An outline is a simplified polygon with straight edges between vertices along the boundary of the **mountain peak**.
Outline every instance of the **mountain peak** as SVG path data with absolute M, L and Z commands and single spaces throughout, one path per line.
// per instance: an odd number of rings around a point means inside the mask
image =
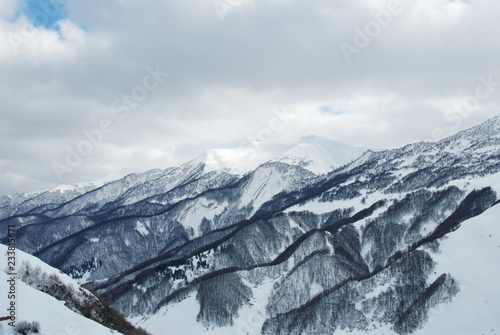
M 327 173 L 334 169 L 346 164 L 361 156 L 369 148 L 362 148 L 354 147 L 344 143 L 335 141 L 315 135 L 311 135 L 303 138 L 301 142 L 286 152 L 275 160 L 292 165 L 298 165 L 316 174 L 322 174 Z
M 224 149 L 211 149 L 204 152 L 191 162 L 198 164 L 203 163 L 205 167 L 203 168 L 205 173 L 213 171 L 225 171 L 232 174 L 242 175 L 253 170 L 260 165 L 267 161 L 271 158 L 269 154 L 263 151 L 257 151 L 254 147 L 246 146 L 240 146 L 240 147 Z
M 344 143 L 332 140 L 316 135 L 311 135 L 303 137 L 299 143 L 288 150 L 283 154 L 273 159 L 273 154 L 265 150 L 260 150 L 253 146 L 241 146 L 236 148 L 222 149 L 211 149 L 206 151 L 188 164 L 192 166 L 196 166 L 200 164 L 204 164 L 204 172 L 219 171 L 225 171 L 232 174 L 242 175 L 255 169 L 260 165 L 266 162 L 280 162 L 292 165 L 298 165 L 316 174 L 323 174 L 350 162 L 362 155 L 369 148 L 362 148 L 354 147 Z

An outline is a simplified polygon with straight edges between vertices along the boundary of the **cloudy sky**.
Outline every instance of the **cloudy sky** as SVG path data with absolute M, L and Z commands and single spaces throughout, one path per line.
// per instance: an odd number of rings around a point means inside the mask
M 437 139 L 477 124 L 498 114 L 500 110 L 500 19 L 500 0 L 488 0 L 179 0 L 0 0 L 0 194 L 33 191 L 71 183 L 93 180 L 112 174 L 173 166 L 195 157 L 207 149 L 237 147 L 250 141 L 263 143 L 269 148 L 280 148 L 298 142 L 303 136 L 315 134 L 357 146 L 390 148 L 416 141 Z

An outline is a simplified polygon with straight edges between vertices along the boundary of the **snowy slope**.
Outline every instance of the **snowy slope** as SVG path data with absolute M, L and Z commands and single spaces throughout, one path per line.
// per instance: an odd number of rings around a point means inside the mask
M 56 300 L 55 298 L 32 287 L 18 280 L 16 289 L 17 297 L 16 303 L 17 309 L 16 317 L 18 321 L 39 321 L 42 334 L 91 334 L 95 335 L 120 334 L 103 326 L 72 311 L 65 306 L 64 302 Z M 75 281 L 58 270 L 49 266 L 38 259 L 23 252 L 18 250 L 17 253 L 17 264 L 28 263 L 33 267 L 38 267 L 47 274 L 57 276 L 65 286 L 78 290 L 79 286 Z M 1 285 L 0 316 L 3 317 L 7 308 L 7 285 L 5 285 L 9 277 L 5 271 L 7 265 L 7 261 L 5 256 L 7 249 L 6 245 L 0 245 L 0 279 Z M 0 334 L 12 335 L 16 334 L 10 326 L 5 321 L 0 323 Z
M 164 308 L 156 314 L 151 316 L 135 317 L 130 321 L 145 329 L 153 335 L 197 335 L 201 334 L 210 335 L 259 335 L 263 324 L 266 318 L 266 306 L 268 298 L 272 290 L 275 280 L 267 280 L 260 285 L 251 285 L 253 297 L 250 301 L 252 308 L 246 307 L 241 310 L 233 325 L 219 328 L 208 328 L 197 322 L 197 316 L 199 309 L 199 304 L 194 294 L 189 295 L 178 304 Z M 168 324 L 170 329 L 175 330 L 170 333 L 165 332 L 164 325 Z
M 17 287 L 17 292 L 18 296 L 17 303 L 18 308 L 17 313 L 18 319 L 22 321 L 36 321 L 40 322 L 42 334 L 91 334 L 99 335 L 120 334 L 109 329 L 66 308 L 62 302 L 19 281 Z M 5 321 L 0 323 L 0 334 L 11 335 L 17 334 Z M 7 296 L 3 284 L 8 278 L 6 273 L 0 271 L 0 280 L 2 283 L 2 297 Z M 6 300 L 2 299 L 1 311 L 6 311 Z
M 303 142 L 295 146 L 284 154 L 275 160 L 292 165 L 299 165 L 317 174 L 322 174 L 330 172 L 334 169 L 350 162 L 359 157 L 369 149 L 365 148 L 359 148 L 317 136 L 309 136 L 303 139 Z
M 252 206 L 253 210 L 252 215 L 266 202 L 271 200 L 274 196 L 284 191 L 298 190 L 314 180 L 315 176 L 306 170 L 296 166 L 292 166 L 277 162 L 271 162 L 262 165 L 249 175 L 249 179 L 242 189 L 241 197 L 239 201 L 239 207 Z
M 452 273 L 459 283 L 461 290 L 452 302 L 438 307 L 430 311 L 429 321 L 419 334 L 432 335 L 468 335 L 475 334 L 496 335 L 500 334 L 500 287 L 497 282 L 500 277 L 500 205 L 496 205 L 481 215 L 462 223 L 461 228 L 450 234 L 441 244 L 441 252 L 433 257 L 437 263 L 436 272 L 441 273 Z

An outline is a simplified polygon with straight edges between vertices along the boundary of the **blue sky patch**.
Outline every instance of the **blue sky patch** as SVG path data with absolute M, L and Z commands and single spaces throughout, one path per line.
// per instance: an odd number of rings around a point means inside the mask
M 66 4 L 67 0 L 23 0 L 22 7 L 24 13 L 31 22 L 37 27 L 44 27 L 48 29 L 53 29 L 58 30 L 56 23 L 60 20 L 66 18 L 68 14 L 66 8 Z
M 320 109 L 321 113 L 335 115 L 340 115 L 344 114 L 344 111 L 340 110 L 333 110 L 330 106 L 324 105 L 320 107 Z

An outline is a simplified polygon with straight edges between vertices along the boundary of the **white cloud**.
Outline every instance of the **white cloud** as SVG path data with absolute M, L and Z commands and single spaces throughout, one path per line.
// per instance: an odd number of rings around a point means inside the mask
M 436 0 L 425 0 L 412 3 L 410 6 L 414 6 L 411 11 L 413 15 L 414 20 L 422 25 L 426 29 L 431 29 L 448 28 L 453 25 L 459 24 L 463 15 L 466 15 L 468 10 L 471 10 L 471 6 L 463 1 Z
M 13 19 L 16 13 L 18 7 L 17 2 L 16 0 L 3 0 L 0 4 L 0 19 L 3 20 L 9 20 Z

